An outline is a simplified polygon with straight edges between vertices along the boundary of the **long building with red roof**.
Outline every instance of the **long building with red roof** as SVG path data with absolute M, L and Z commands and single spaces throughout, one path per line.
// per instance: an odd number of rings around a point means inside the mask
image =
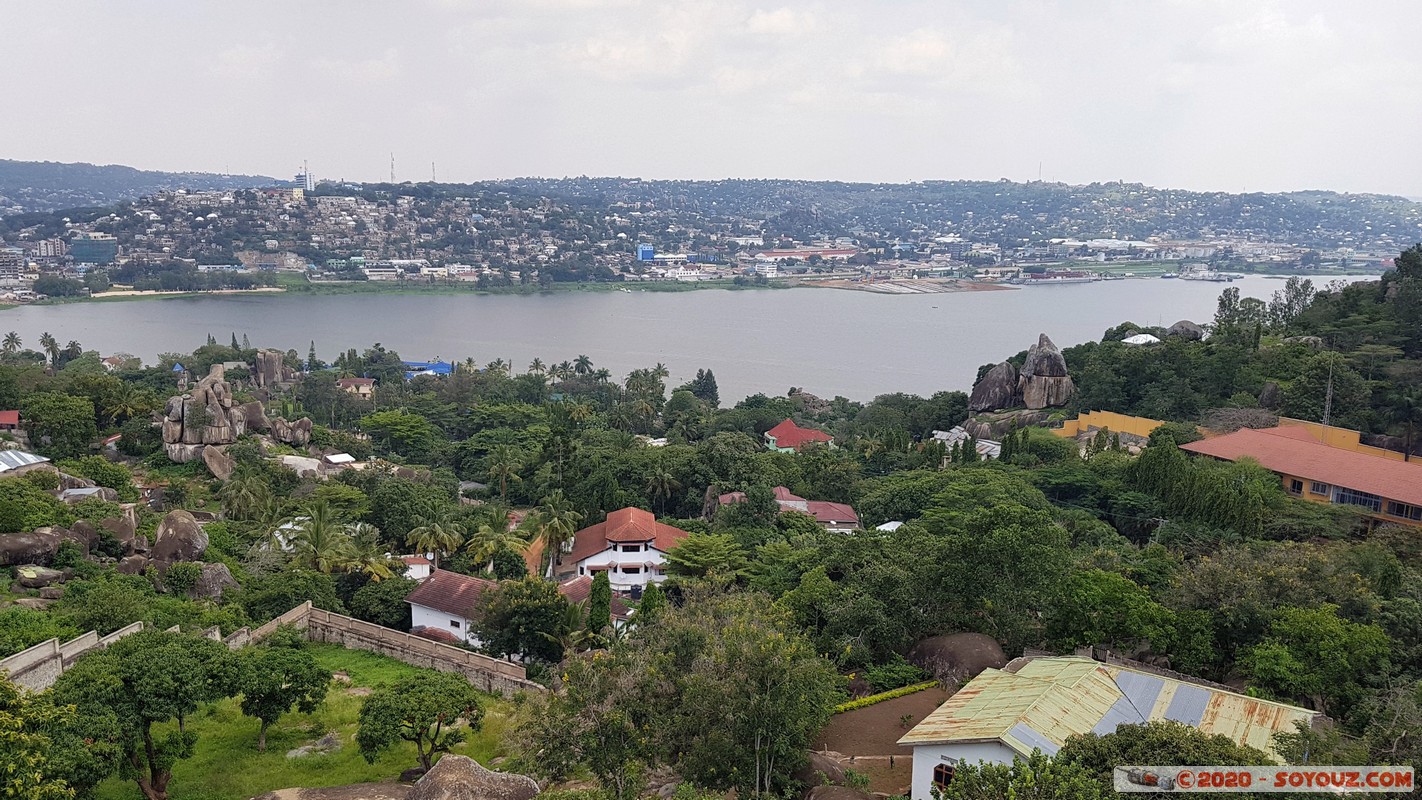
M 831 445 L 833 440 L 831 435 L 817 429 L 800 427 L 791 419 L 787 418 L 766 432 L 764 437 L 767 448 L 781 452 L 797 452 L 803 447 L 812 443 Z
M 1284 487 L 1291 495 L 1315 502 L 1352 505 L 1361 508 L 1380 521 L 1422 526 L 1422 463 L 1401 461 L 1323 444 L 1307 426 L 1289 425 L 1267 429 L 1245 429 L 1183 445 L 1185 451 L 1229 461 L 1250 458 L 1281 476 Z

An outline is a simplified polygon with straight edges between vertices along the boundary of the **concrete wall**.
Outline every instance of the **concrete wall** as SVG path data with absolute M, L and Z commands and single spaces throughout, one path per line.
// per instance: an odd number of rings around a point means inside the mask
M 11 681 L 17 685 L 36 692 L 49 688 L 80 656 L 94 649 L 102 649 L 115 641 L 143 629 L 143 623 L 135 622 L 101 638 L 93 630 L 62 644 L 57 638 L 49 640 L 0 660 L 0 673 L 5 673 Z
M 1360 439 L 1361 433 L 1355 430 L 1323 425 L 1319 423 L 1282 417 L 1279 420 L 1279 427 L 1301 427 L 1309 430 L 1315 440 L 1328 446 L 1353 452 L 1401 461 L 1405 460 L 1405 455 L 1400 452 L 1362 444 Z
M 911 800 L 932 800 L 932 776 L 934 767 L 942 762 L 953 765 L 963 764 L 992 763 L 1011 764 L 1016 752 L 1000 742 L 961 743 L 938 745 L 919 745 L 914 747 L 911 792 Z
M 1063 426 L 1052 430 L 1055 435 L 1069 438 L 1078 436 L 1082 432 L 1107 428 L 1111 431 L 1147 438 L 1154 429 L 1163 423 L 1159 420 L 1125 415 L 1114 412 L 1102 411 L 1087 411 L 1080 414 L 1078 418 L 1064 421 Z
M 333 643 L 349 648 L 375 652 L 418 667 L 462 674 L 480 690 L 508 695 L 520 690 L 543 691 L 542 686 L 527 679 L 524 667 L 516 664 L 312 607 L 308 601 L 250 633 L 250 641 L 259 641 L 282 624 L 292 624 L 305 630 L 308 640 Z

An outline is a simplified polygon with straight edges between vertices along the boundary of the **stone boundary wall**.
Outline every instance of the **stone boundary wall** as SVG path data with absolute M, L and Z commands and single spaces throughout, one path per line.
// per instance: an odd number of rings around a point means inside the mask
M 477 688 L 488 692 L 508 695 L 518 691 L 543 691 L 544 687 L 527 679 L 525 669 L 520 665 L 334 613 L 313 608 L 309 601 L 249 633 L 250 641 L 260 641 L 284 623 L 305 629 L 307 640 L 339 644 L 344 647 L 378 653 L 417 667 L 462 674 Z
M 144 626 L 142 622 L 135 622 L 101 638 L 94 630 L 88 632 L 62 644 L 56 637 L 0 660 L 0 673 L 5 673 L 12 682 L 31 691 L 39 692 L 50 687 L 64 671 L 70 668 L 78 657 L 91 650 L 104 648 L 113 642 L 142 630 Z
M 543 691 L 544 687 L 527 679 L 525 669 L 519 665 L 312 607 L 309 601 L 255 629 L 242 628 L 223 638 L 217 626 L 207 629 L 200 634 L 234 649 L 263 640 L 282 625 L 289 624 L 304 630 L 307 640 L 334 643 L 349 648 L 378 653 L 418 667 L 462 674 L 476 687 L 487 692 L 508 695 L 518 691 Z M 0 661 L 0 673 L 6 673 L 15 684 L 36 692 L 49 688 L 83 653 L 106 647 L 113 642 L 144 629 L 143 622 L 135 622 L 102 638 L 92 630 L 64 644 L 53 638 Z

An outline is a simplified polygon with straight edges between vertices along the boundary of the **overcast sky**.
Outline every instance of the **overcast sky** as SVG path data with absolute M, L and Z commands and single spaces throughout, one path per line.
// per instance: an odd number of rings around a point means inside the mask
M 392 150 L 398 180 L 428 180 L 433 160 L 443 181 L 521 176 L 614 175 L 665 178 L 768 177 L 883 181 L 1038 178 L 1076 183 L 1121 179 L 1177 188 L 1261 191 L 1315 188 L 1422 196 L 1422 49 L 1416 36 L 1422 10 L 1414 0 L 1310 0 L 850 1 L 484 0 L 342 2 L 85 2 L 0 0 L 0 157 L 290 176 L 306 158 L 319 178 L 386 180 Z

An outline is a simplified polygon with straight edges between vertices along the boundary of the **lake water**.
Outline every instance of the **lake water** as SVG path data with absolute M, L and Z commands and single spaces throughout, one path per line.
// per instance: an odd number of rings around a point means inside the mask
M 552 293 L 540 295 L 248 295 L 22 307 L 0 312 L 0 331 L 18 331 L 29 348 L 48 330 L 62 343 L 73 339 L 106 355 L 126 351 L 151 363 L 160 352 L 187 352 L 204 343 L 209 332 L 221 342 L 246 334 L 253 345 L 295 350 L 304 356 L 313 339 L 322 359 L 378 342 L 409 360 L 474 358 L 481 364 L 502 357 L 522 371 L 535 356 L 550 364 L 583 354 L 621 378 L 631 369 L 665 363 L 671 371 L 670 387 L 690 379 L 698 368 L 713 369 L 726 405 L 750 393 L 784 394 L 792 385 L 826 398 L 841 395 L 862 401 L 893 390 L 927 395 L 943 389 L 969 389 L 980 364 L 999 361 L 1029 346 L 1044 331 L 1061 347 L 1099 339 L 1105 330 L 1123 321 L 1167 326 L 1182 318 L 1204 323 L 1212 319 L 1219 293 L 1232 284 L 1244 295 L 1267 299 L 1284 281 L 1252 276 L 1229 284 L 1161 279 L 1138 279 L 993 291 L 922 295 L 889 295 L 833 289 L 734 291 Z

